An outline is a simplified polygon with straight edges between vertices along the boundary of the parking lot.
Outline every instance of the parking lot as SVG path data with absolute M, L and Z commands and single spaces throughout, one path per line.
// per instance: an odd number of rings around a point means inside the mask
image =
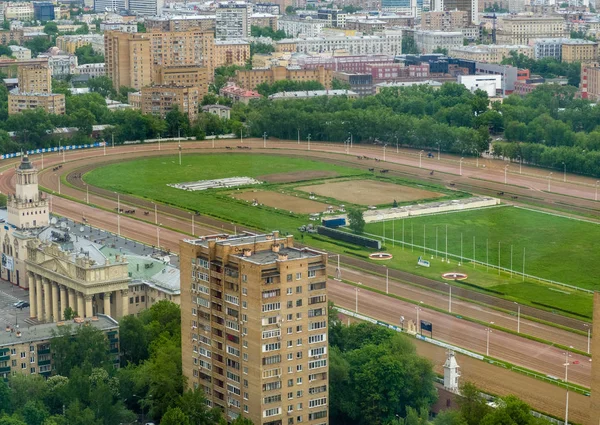
M 15 286 L 4 280 L 0 280 L 0 327 L 5 328 L 8 324 L 12 327 L 26 328 L 33 324 L 37 323 L 29 318 L 30 308 L 28 307 L 21 309 L 16 308 L 13 304 L 19 301 L 24 301 L 29 302 L 29 292 L 21 288 Z

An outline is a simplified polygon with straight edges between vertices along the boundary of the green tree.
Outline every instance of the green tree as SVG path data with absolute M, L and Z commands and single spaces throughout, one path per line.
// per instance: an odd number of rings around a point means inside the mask
M 7 46 L 3 45 L 0 45 L 0 56 L 5 56 L 12 57 L 13 53 L 11 49 Z
M 418 54 L 420 53 L 418 49 L 415 41 L 413 37 L 408 36 L 402 38 L 402 44 L 401 48 L 402 54 Z
M 130 363 L 136 365 L 148 358 L 148 343 L 147 332 L 142 321 L 139 317 L 133 315 L 122 317 L 119 324 L 121 356 L 121 364 L 125 366 Z
M 362 234 L 364 230 L 365 225 L 365 221 L 363 216 L 363 212 L 361 210 L 354 208 L 350 208 L 352 209 L 348 209 L 348 212 L 347 216 L 349 221 L 349 227 L 354 233 L 358 234 Z
M 103 63 L 105 60 L 104 55 L 98 54 L 93 50 L 91 45 L 85 45 L 80 47 L 75 50 L 75 55 L 77 56 L 79 65 L 93 63 Z
M 253 422 L 247 418 L 240 415 L 236 419 L 231 422 L 231 425 L 253 425 Z
M 11 390 L 11 400 L 10 404 L 15 411 L 23 408 L 28 401 L 38 401 L 43 400 L 47 393 L 48 389 L 47 383 L 43 377 L 39 375 L 28 376 L 19 374 L 11 377 L 9 383 Z
M 448 50 L 449 49 L 445 48 L 438 47 L 433 50 L 433 53 L 439 53 L 444 55 L 448 55 Z
M 82 25 L 78 26 L 80 27 L 76 29 L 75 34 L 79 34 L 84 35 L 89 34 L 90 31 L 87 23 L 82 23 Z
M 481 420 L 490 412 L 490 408 L 476 386 L 469 382 L 465 382 L 461 386 L 460 390 L 461 396 L 458 400 L 460 408 L 460 413 L 468 425 L 479 425 Z
M 257 92 L 266 97 L 272 94 L 280 92 L 302 91 L 315 90 L 324 90 L 325 88 L 320 82 L 312 80 L 304 81 L 280 80 L 272 84 L 264 83 L 259 84 L 256 88 Z
M 250 45 L 250 55 L 251 57 L 258 53 L 259 54 L 268 54 L 274 52 L 275 50 L 274 46 L 270 44 L 256 42 L 252 42 Z
M 332 89 L 335 90 L 352 90 L 351 86 L 348 82 L 340 80 L 336 78 L 333 78 L 332 83 Z
M 97 77 L 88 81 L 88 86 L 90 89 L 90 91 L 97 93 L 104 97 L 103 98 L 116 96 L 116 92 L 113 87 L 113 83 L 111 79 L 105 76 L 100 76 L 102 77 Z
M 167 133 L 169 136 L 174 137 L 181 135 L 186 135 L 189 131 L 189 120 L 188 115 L 180 111 L 177 105 L 176 105 L 166 114 L 165 118 Z
M 45 33 L 49 35 L 54 35 L 58 34 L 59 30 L 58 29 L 58 25 L 55 23 L 57 22 L 47 22 L 45 25 L 43 30 L 44 32 Z
M 140 33 L 145 33 L 147 31 L 145 26 L 144 23 L 138 22 L 137 25 L 137 32 Z
M 1 417 L 0 418 L 0 425 L 28 425 L 27 423 L 23 421 L 16 415 L 11 416 L 5 415 Z
M 214 72 L 214 79 L 213 83 L 210 87 L 210 90 L 215 93 L 219 93 L 219 90 L 224 87 L 228 80 L 235 76 L 236 71 L 244 69 L 244 68 L 237 65 L 230 65 L 216 68 Z
M 459 411 L 446 410 L 439 413 L 433 422 L 433 425 L 467 425 L 467 423 Z
M 205 402 L 205 396 L 203 390 L 198 389 L 196 390 L 187 390 L 180 398 L 177 405 L 189 420 L 190 424 L 199 425 L 206 425 L 219 424 L 223 419 L 221 415 L 221 412 L 218 408 L 208 409 Z M 238 425 L 247 425 L 242 423 Z
M 274 30 L 270 27 L 261 27 L 252 25 L 251 28 L 251 33 L 252 37 L 266 37 L 270 38 L 274 41 L 284 39 L 289 37 L 283 30 Z
M 160 423 L 162 425 L 190 425 L 190 422 L 187 416 L 182 412 L 180 408 L 176 407 L 174 408 L 170 408 L 167 410 Z
M 7 384 L 4 380 L 0 380 L 0 412 L 7 412 L 12 411 L 12 399 L 11 390 Z
M 50 415 L 47 408 L 41 400 L 29 400 L 24 406 L 21 410 L 21 414 L 27 425 L 42 425 L 45 421 Z
M 75 112 L 71 115 L 71 119 L 72 125 L 78 129 L 82 133 L 88 136 L 92 134 L 93 126 L 96 122 L 93 113 L 88 110 L 82 109 Z
M 67 321 L 69 321 L 73 319 L 78 316 L 77 312 L 70 307 L 66 307 L 64 311 L 64 319 Z
M 105 334 L 100 330 L 90 326 L 79 326 L 75 331 L 71 325 L 60 328 L 54 335 L 51 341 L 51 348 L 53 356 L 56 374 L 65 376 L 69 376 L 72 369 L 76 366 L 82 367 L 84 371 L 90 372 L 92 368 L 101 367 L 113 367 L 108 354 L 109 345 Z
M 23 43 L 24 47 L 26 47 L 32 51 L 32 57 L 44 52 L 48 50 L 53 45 L 52 41 L 48 40 L 45 36 L 37 36 Z

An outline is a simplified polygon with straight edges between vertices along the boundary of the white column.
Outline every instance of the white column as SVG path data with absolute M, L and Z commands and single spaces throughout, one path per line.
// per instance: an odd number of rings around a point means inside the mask
M 59 293 L 58 289 L 58 285 L 55 281 L 50 283 L 51 288 L 52 302 L 52 322 L 56 322 L 61 319 L 59 319 L 59 312 L 58 293 Z
M 105 292 L 104 295 L 104 303 L 103 314 L 110 316 L 111 314 L 110 305 L 111 307 L 110 300 L 111 292 Z
M 37 308 L 36 301 L 37 303 L 36 296 L 36 287 L 35 280 L 34 276 L 32 272 L 28 272 L 27 274 L 28 278 L 29 292 L 30 316 L 32 318 L 36 317 L 37 313 L 35 312 L 37 311 L 36 306 Z
M 67 292 L 67 288 L 63 285 L 61 285 L 59 289 L 60 289 L 60 297 L 59 316 L 59 320 L 64 320 L 64 312 L 68 305 Z
M 43 278 L 44 304 L 44 311 L 43 320 L 46 322 L 50 322 L 52 321 L 51 317 L 52 313 L 51 306 L 51 295 L 50 282 L 47 278 Z
M 42 281 L 42 277 L 38 275 L 34 275 L 35 282 L 36 288 L 36 305 L 37 321 L 43 321 L 44 317 L 43 310 L 43 298 Z
M 82 318 L 85 317 L 84 297 L 83 293 L 79 292 L 76 293 L 77 299 L 77 308 L 78 316 Z
M 128 309 L 129 303 L 128 290 L 122 290 L 122 315 L 121 317 L 127 316 L 129 313 Z
M 86 296 L 85 297 L 85 317 L 87 318 L 91 318 L 93 315 L 92 299 L 93 297 L 92 295 L 88 295 Z
M 67 289 L 68 303 L 68 305 L 73 311 L 78 313 L 77 308 L 76 298 L 75 291 L 72 289 Z

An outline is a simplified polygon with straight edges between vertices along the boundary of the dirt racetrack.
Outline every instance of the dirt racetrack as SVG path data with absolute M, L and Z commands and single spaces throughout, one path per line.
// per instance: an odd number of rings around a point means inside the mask
M 328 205 L 326 204 L 298 197 L 270 191 L 253 190 L 234 194 L 233 197 L 244 200 L 249 201 L 256 199 L 259 204 L 263 204 L 267 206 L 297 213 L 301 213 L 305 214 L 325 212 Z
M 312 180 L 322 178 L 329 178 L 338 176 L 338 173 L 334 171 L 320 170 L 315 170 L 311 171 L 301 171 L 282 173 L 277 173 L 259 176 L 255 178 L 259 180 L 264 181 L 270 183 L 285 183 L 303 181 Z
M 361 205 L 373 205 L 390 204 L 395 200 L 399 202 L 412 201 L 423 199 L 427 199 L 444 196 L 442 194 L 426 190 L 391 183 L 372 180 L 354 180 L 346 181 L 328 182 L 314 185 L 297 187 L 297 189 L 307 192 L 314 192 L 315 194 L 348 202 Z

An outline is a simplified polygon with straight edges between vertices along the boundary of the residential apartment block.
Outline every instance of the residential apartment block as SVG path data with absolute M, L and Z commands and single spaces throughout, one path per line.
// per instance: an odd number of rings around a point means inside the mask
M 89 34 L 87 35 L 64 35 L 56 37 L 56 45 L 60 50 L 71 54 L 75 53 L 76 49 L 88 45 L 90 45 L 95 52 L 99 54 L 104 54 L 104 37 L 100 34 Z
M 587 40 L 571 39 L 567 42 L 562 44 L 561 53 L 563 62 L 571 63 L 575 62 L 586 63 L 594 62 L 598 61 L 598 42 Z
M 272 84 L 277 81 L 283 80 L 298 81 L 318 81 L 326 88 L 331 88 L 332 78 L 332 71 L 321 67 L 314 69 L 289 69 L 285 67 L 279 66 L 268 69 L 240 70 L 236 71 L 236 75 L 235 79 L 240 87 L 249 90 L 255 90 L 258 85 L 264 83 Z
M 277 46 L 288 46 L 292 48 L 297 52 L 306 53 L 319 52 L 317 53 L 344 51 L 351 55 L 362 55 L 375 54 L 394 55 L 401 54 L 402 36 L 399 32 L 375 36 L 342 36 L 320 37 L 312 37 L 293 39 L 285 39 L 277 42 Z M 275 50 L 281 51 L 279 48 Z
M 115 367 L 119 367 L 119 325 L 117 321 L 105 315 L 99 315 L 89 319 L 76 319 L 68 322 L 41 324 L 19 329 L 15 329 L 9 326 L 0 336 L 0 377 L 7 379 L 18 374 L 27 375 L 34 375 L 39 374 L 46 377 L 51 375 L 53 363 L 51 349 L 51 342 L 55 335 L 69 325 L 74 335 L 79 326 L 90 326 L 105 333 L 109 343 L 109 352 Z
M 432 30 L 416 30 L 412 32 L 419 52 L 427 54 L 431 53 L 438 48 L 450 50 L 456 47 L 462 46 L 463 44 L 464 35 L 460 32 L 430 31 Z
M 32 53 L 30 49 L 21 46 L 9 45 L 8 47 L 12 52 L 12 56 L 16 58 L 18 60 L 27 60 L 31 59 Z
M 20 92 L 18 93 L 9 93 L 8 98 L 8 114 L 11 115 L 16 114 L 28 109 L 30 110 L 39 108 L 43 109 L 50 114 L 65 114 L 65 94 L 41 93 L 28 93 Z
M 156 72 L 155 71 L 156 77 L 154 81 L 155 85 L 160 85 L 182 87 L 194 87 L 198 88 L 198 94 L 200 101 L 208 92 L 208 68 L 191 65 L 185 65 L 183 66 L 175 66 L 157 67 Z
M 531 39 L 544 38 L 560 38 L 567 37 L 567 33 L 566 24 L 564 18 L 559 16 L 525 16 L 513 15 L 502 18 L 502 27 L 497 33 L 497 44 L 518 44 L 520 45 L 529 44 Z
M 198 240 L 183 240 L 180 244 L 181 271 L 182 351 L 183 372 L 190 387 L 203 389 L 210 406 L 221 408 L 230 420 L 242 415 L 257 425 L 276 425 L 291 424 L 326 425 L 328 421 L 328 367 L 326 266 L 328 255 L 306 248 L 294 248 L 292 236 L 283 237 L 274 232 L 266 235 L 224 235 L 208 236 Z
M 432 10 L 436 12 L 441 12 L 446 10 L 451 11 L 455 10 L 467 12 L 468 16 L 467 18 L 469 24 L 479 24 L 479 0 L 432 0 Z
M 213 67 L 217 68 L 221 66 L 226 66 L 233 65 L 244 66 L 250 58 L 250 43 L 242 40 L 215 40 L 213 48 Z
M 41 61 L 39 60 L 28 62 L 21 62 L 21 64 L 17 65 L 17 75 L 19 86 L 19 91 L 25 93 L 51 93 L 52 89 L 52 72 L 49 66 L 47 59 Z
M 581 73 L 581 78 L 580 87 L 581 97 L 585 99 L 589 99 L 592 101 L 597 101 L 600 97 L 600 64 L 598 62 L 594 63 L 582 64 Z
M 210 77 L 213 72 L 213 32 L 197 30 L 195 31 L 165 32 L 155 32 L 131 34 L 115 32 L 105 33 L 105 49 L 106 75 L 111 77 L 115 88 L 126 86 L 138 89 L 149 85 L 156 79 L 158 67 L 193 65 L 207 67 Z
M 510 56 L 511 52 L 515 52 L 519 55 L 522 54 L 530 58 L 534 58 L 534 48 L 526 45 L 478 45 L 474 46 L 460 46 L 449 50 L 448 55 L 453 57 L 470 60 L 478 62 L 499 63 L 505 58 Z
M 323 29 L 327 27 L 329 21 L 322 19 L 316 19 L 291 15 L 284 15 L 279 20 L 277 24 L 279 30 L 282 30 L 291 37 L 297 37 L 301 36 L 306 37 L 316 37 L 320 35 Z
M 424 12 L 421 15 L 421 29 L 427 30 L 452 31 L 456 31 L 470 26 L 469 13 L 463 10 L 448 10 L 444 11 Z
M 198 110 L 201 99 L 198 87 L 155 86 L 148 87 L 143 87 L 140 92 L 140 108 L 143 113 L 157 115 L 163 118 L 176 106 L 180 112 L 188 115 L 190 122 L 196 121 Z
M 347 17 L 345 28 L 349 30 L 354 30 L 366 35 L 372 35 L 381 31 L 385 29 L 386 23 L 385 21 L 376 19 L 357 18 Z
M 161 14 L 164 6 L 164 0 L 128 0 L 128 9 L 130 13 L 139 16 L 156 16 Z
M 219 2 L 216 9 L 215 38 L 218 40 L 236 40 L 246 38 L 250 36 L 251 28 L 250 18 L 252 13 L 252 4 L 240 1 Z
M 206 30 L 214 30 L 216 15 L 178 15 L 176 16 L 163 17 L 159 16 L 149 17 L 145 18 L 145 23 L 147 31 L 152 32 L 156 31 L 160 32 L 173 31 Z
M 86 75 L 90 78 L 96 78 L 102 76 L 104 76 L 106 72 L 105 67 L 105 63 L 90 63 L 88 64 L 78 65 L 75 70 L 75 73 L 81 75 Z
M 33 2 L 8 2 L 4 7 L 4 16 L 6 20 L 30 21 L 34 19 L 34 11 Z

